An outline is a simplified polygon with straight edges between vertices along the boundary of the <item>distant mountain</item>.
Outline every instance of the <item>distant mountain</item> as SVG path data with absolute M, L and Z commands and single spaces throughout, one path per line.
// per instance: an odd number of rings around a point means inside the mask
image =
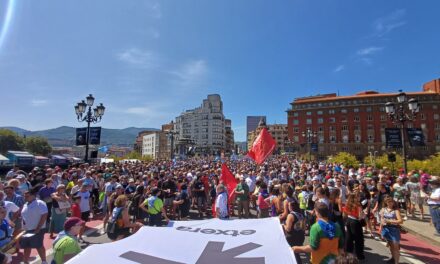
M 12 130 L 20 135 L 25 136 L 39 136 L 47 138 L 50 144 L 55 147 L 72 146 L 75 144 L 75 140 L 76 128 L 66 126 L 62 126 L 57 128 L 45 130 L 35 131 L 31 131 L 16 127 L 0 127 L 1 128 Z M 159 131 L 159 129 L 151 128 L 142 128 L 131 127 L 123 129 L 112 129 L 102 128 L 101 133 L 101 145 L 133 146 L 136 138 L 139 132 L 146 130 L 150 130 Z

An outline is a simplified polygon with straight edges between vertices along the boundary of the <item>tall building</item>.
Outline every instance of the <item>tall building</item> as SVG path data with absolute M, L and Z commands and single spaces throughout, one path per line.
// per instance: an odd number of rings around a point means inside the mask
M 136 136 L 135 143 L 133 149 L 135 151 L 139 153 L 140 154 L 142 154 L 143 146 L 143 137 L 146 135 L 153 133 L 158 130 L 145 130 L 140 132 L 139 131 L 137 138 Z
M 308 151 L 309 143 L 302 133 L 309 129 L 317 134 L 312 143 L 317 145 L 318 149 L 317 154 L 320 159 L 343 151 L 353 153 L 359 158 L 363 158 L 371 152 L 377 151 L 379 155 L 390 150 L 386 148 L 385 128 L 397 127 L 389 119 L 385 111 L 385 103 L 396 101 L 397 93 L 379 93 L 375 91 L 364 91 L 351 96 L 338 96 L 334 93 L 300 98 L 296 98 L 291 104 L 291 109 L 287 111 L 288 119 L 288 135 L 290 140 L 294 142 L 294 149 L 299 153 L 304 153 Z M 415 120 L 406 122 L 406 128 L 421 128 L 424 134 L 426 146 L 408 148 L 408 158 L 423 158 L 440 151 L 440 80 L 434 80 L 424 85 L 422 91 L 407 93 L 408 98 L 416 98 L 420 104 L 420 111 Z
M 255 131 L 257 128 L 261 120 L 265 123 L 267 122 L 266 117 L 267 116 L 247 116 L 246 121 L 246 141 L 249 142 L 249 138 L 248 137 L 249 133 Z
M 195 152 L 199 154 L 213 155 L 217 155 L 226 150 L 226 139 L 225 118 L 223 112 L 223 104 L 220 95 L 216 94 L 211 94 L 205 99 L 200 107 L 183 112 L 180 116 L 176 117 L 175 122 L 174 129 L 176 133 L 175 137 L 176 147 L 178 150 L 178 154 L 186 154 L 190 148 L 195 147 Z
M 234 133 L 232 129 L 232 121 L 229 119 L 225 119 L 225 140 L 226 138 L 225 145 L 225 150 L 226 154 L 230 154 L 234 151 L 235 151 L 234 137 Z
M 154 132 L 143 136 L 142 152 L 142 156 L 149 156 L 153 159 L 155 159 L 159 158 L 159 154 L 160 148 L 159 144 L 160 142 L 160 135 L 163 133 L 160 131 L 158 132 Z

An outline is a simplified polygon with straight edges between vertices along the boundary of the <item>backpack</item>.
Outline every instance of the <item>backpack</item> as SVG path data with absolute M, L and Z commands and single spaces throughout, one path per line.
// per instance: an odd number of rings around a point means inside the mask
M 123 209 L 122 209 L 117 212 L 115 217 L 112 216 L 110 220 L 108 221 L 106 230 L 108 238 L 112 240 L 114 240 L 117 238 L 118 234 L 119 227 L 117 222 L 122 213 Z

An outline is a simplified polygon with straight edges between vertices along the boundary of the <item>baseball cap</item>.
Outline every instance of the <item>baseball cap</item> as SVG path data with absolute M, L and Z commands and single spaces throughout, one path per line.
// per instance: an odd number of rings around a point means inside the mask
M 116 189 L 123 189 L 123 186 L 121 184 L 117 184 L 115 188 Z
M 67 219 L 64 224 L 64 230 L 69 231 L 72 227 L 77 225 L 81 225 L 85 223 L 84 221 L 77 217 L 71 217 Z

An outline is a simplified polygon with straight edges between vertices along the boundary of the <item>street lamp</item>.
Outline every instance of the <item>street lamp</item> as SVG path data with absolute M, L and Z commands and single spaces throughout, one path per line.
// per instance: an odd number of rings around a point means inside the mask
M 372 151 L 368 152 L 370 157 L 370 161 L 373 167 L 374 170 L 376 167 L 376 157 L 378 153 L 378 151 L 370 152 Z
M 307 142 L 309 145 L 308 153 L 309 159 L 310 161 L 311 159 L 311 151 L 313 140 L 313 138 L 317 137 L 317 133 L 313 131 L 309 128 L 307 128 L 307 130 L 302 132 L 302 136 L 306 138 Z
M 416 119 L 416 116 L 420 109 L 420 104 L 416 99 L 412 98 L 408 100 L 406 94 L 400 90 L 397 96 L 397 105 L 392 102 L 387 102 L 385 105 L 385 110 L 389 118 L 392 122 L 396 124 L 400 124 L 400 128 L 402 141 L 402 148 L 403 164 L 405 173 L 407 173 L 407 167 L 406 146 L 405 135 L 404 131 L 405 127 L 405 121 L 412 121 Z M 406 104 L 409 111 L 406 111 L 405 104 Z
M 96 123 L 100 122 L 105 111 L 105 107 L 102 103 L 93 109 L 93 114 L 92 111 L 92 107 L 94 103 L 95 98 L 90 94 L 86 97 L 86 101 L 83 100 L 74 106 L 75 112 L 77 116 L 77 120 L 80 122 L 87 122 L 86 143 L 86 148 L 84 162 L 88 161 L 89 142 L 90 132 L 90 123 Z

